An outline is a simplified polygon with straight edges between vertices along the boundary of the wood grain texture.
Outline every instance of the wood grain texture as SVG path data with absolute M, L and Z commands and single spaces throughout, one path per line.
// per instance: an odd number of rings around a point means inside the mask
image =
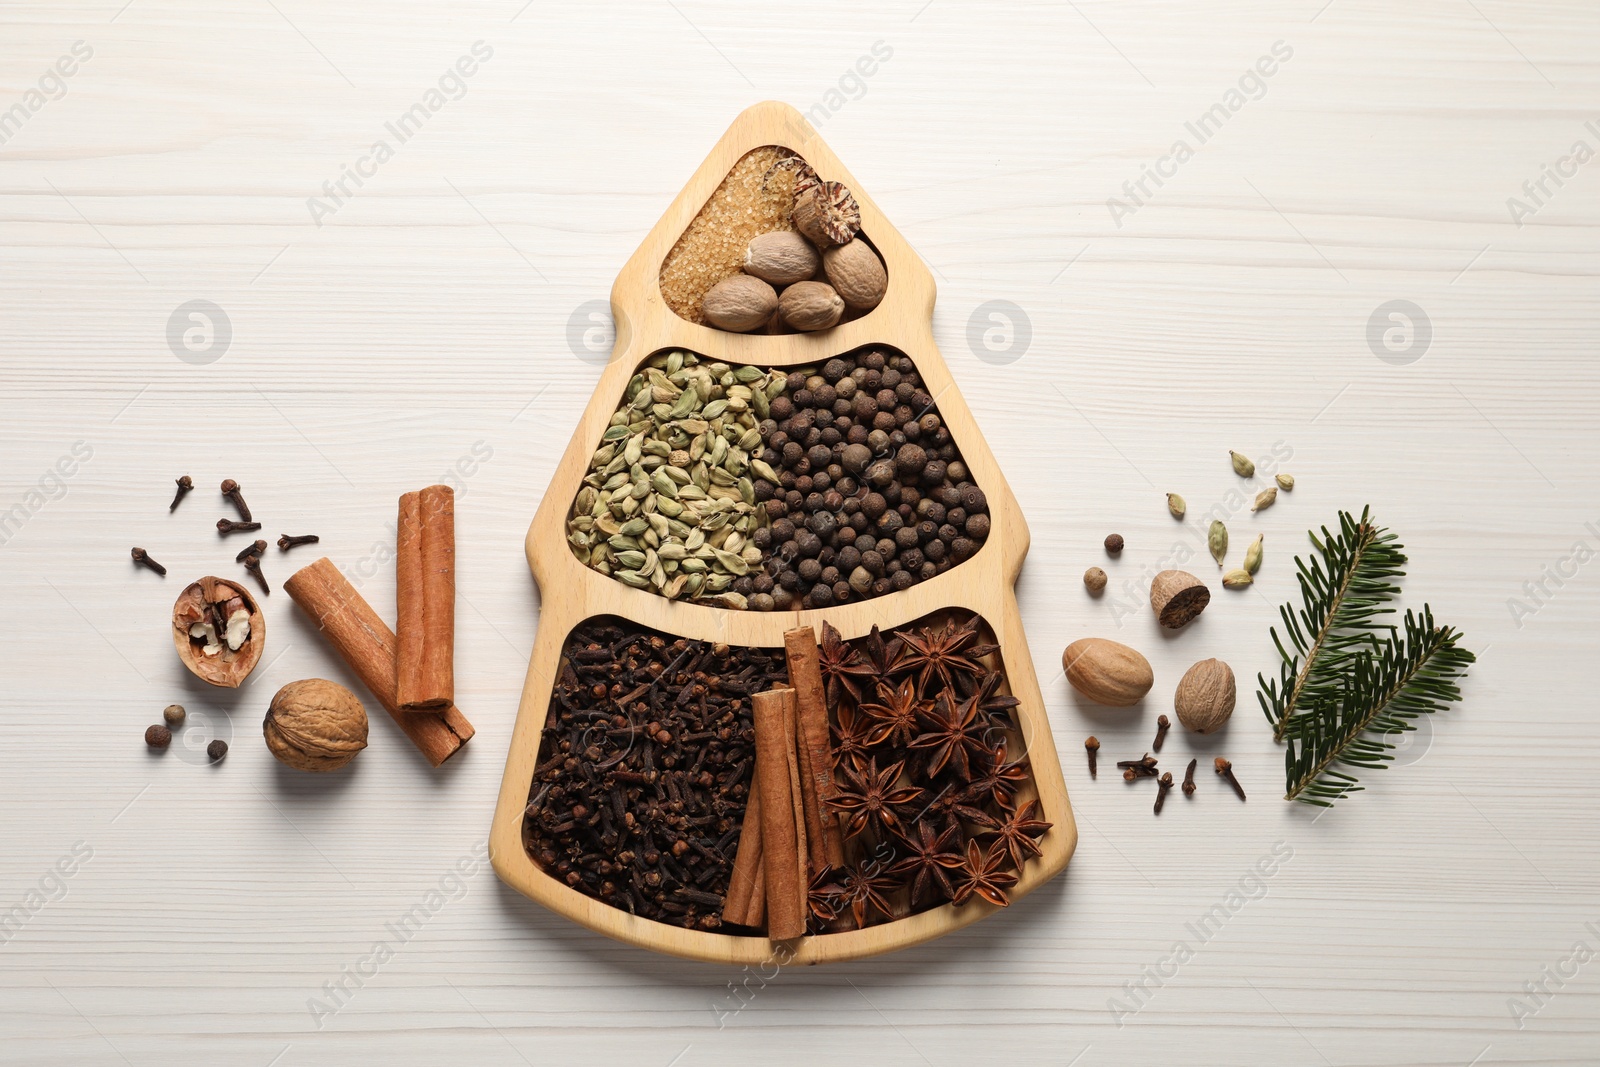
M 0 529 L 0 718 L 9 762 L 0 778 L 0 915 L 40 887 L 55 897 L 0 943 L 0 1064 L 194 1064 L 666 1063 L 1103 1064 L 1588 1065 L 1600 1031 L 1600 963 L 1584 964 L 1520 1021 L 1509 1007 L 1600 923 L 1600 724 L 1592 708 L 1600 564 L 1572 547 L 1600 548 L 1600 469 L 1594 458 L 1600 162 L 1586 164 L 1518 227 L 1506 201 L 1564 157 L 1600 108 L 1600 26 L 1583 3 L 1177 2 L 814 4 L 778 28 L 767 10 L 729 1 L 610 5 L 347 3 L 20 2 L 0 7 L 0 104 L 7 110 L 80 38 L 95 54 L 0 150 L 0 512 L 31 502 Z M 977 926 L 896 954 L 837 966 L 739 972 L 650 954 L 583 929 L 499 885 L 481 852 L 541 611 L 524 536 L 612 348 L 603 328 L 608 288 L 733 115 L 764 98 L 799 106 L 927 264 L 940 288 L 931 331 L 1033 534 L 1015 592 L 1082 840 L 1063 876 Z M 1283 760 L 1251 702 L 1306 529 L 1369 502 L 1412 552 L 1404 598 L 1463 628 L 1480 657 L 1460 706 L 1438 718 L 1408 764 L 1367 778 L 1368 790 L 1326 816 L 1275 801 Z M 323 783 L 276 768 L 257 732 L 272 691 L 313 675 L 357 686 L 278 587 L 295 567 L 327 553 L 391 622 L 395 497 L 432 481 L 458 490 L 458 697 L 480 734 L 436 772 L 384 716 L 349 772 Z M 250 681 L 232 697 L 187 680 L 162 629 L 180 581 L 241 574 L 215 532 L 221 478 L 237 478 L 267 533 L 321 533 L 322 545 L 266 559 L 269 649 Z M 1265 532 L 1266 560 L 1253 590 L 1224 593 L 1177 639 L 1120 606 L 1162 562 L 1185 554 L 1204 577 L 1201 516 L 1236 487 L 1225 453 L 1273 454 L 1299 481 L 1269 512 L 1235 519 L 1235 538 Z M 1212 741 L 1174 732 L 1165 759 L 1226 754 L 1252 797 L 1244 805 L 1208 781 L 1152 819 L 1148 795 L 1085 774 L 1079 745 L 1097 733 L 1105 762 L 1141 753 L 1185 668 L 1211 655 L 1232 663 L 1243 691 L 1233 722 Z M 1094 634 L 1139 646 L 1157 674 L 1145 707 L 1110 714 L 1078 703 L 1053 667 L 1068 641 Z M 495 55 L 320 228 L 306 207 L 482 38 Z M 1106 207 L 1280 39 L 1295 55 L 1119 228 Z M 233 343 L 214 364 L 186 364 L 168 348 L 168 317 L 197 297 L 226 309 Z M 1386 364 L 1367 346 L 1368 317 L 1392 298 L 1424 307 L 1434 338 L 1416 363 Z M 181 741 L 156 761 L 139 737 L 173 699 L 234 748 L 214 769 Z M 1023 309 L 1032 341 L 1017 355 L 968 343 L 972 313 L 999 298 Z M 1189 931 L 1281 841 L 1294 852 L 1204 944 Z M 394 952 L 330 1015 L 307 1006 L 384 941 Z M 196 430 L 200 411 L 242 425 L 236 449 Z M 48 873 L 81 841 L 94 852 L 56 891 Z M 1085 598 L 1079 576 L 1093 563 L 1111 574 L 1106 600 Z M 135 543 L 173 569 L 165 583 L 127 560 Z M 200 488 L 170 517 L 171 479 L 185 472 Z M 1151 991 L 1135 1016 L 1112 1014 L 1141 980 Z M 868 77 L 855 66 L 879 40 L 893 53 Z M 1114 529 L 1130 546 L 1110 565 L 1098 545 Z M 1166 491 L 1189 498 L 1188 523 L 1166 515 Z

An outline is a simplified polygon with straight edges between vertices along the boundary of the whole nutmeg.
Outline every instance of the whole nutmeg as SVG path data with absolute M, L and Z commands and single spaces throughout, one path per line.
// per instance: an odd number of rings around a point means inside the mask
M 1075 689 L 1087 699 L 1108 706 L 1125 707 L 1137 704 L 1153 686 L 1153 673 L 1149 662 L 1137 651 L 1123 644 L 1101 638 L 1085 638 L 1072 643 L 1063 651 L 1062 664 L 1068 680 Z
M 165 749 L 170 745 L 172 738 L 170 730 L 165 725 L 157 724 L 148 727 L 144 736 L 145 742 L 150 748 L 159 750 Z
M 772 286 L 760 278 L 746 274 L 738 274 L 722 280 L 708 290 L 703 298 L 702 311 L 708 323 L 720 329 L 735 332 L 743 332 L 755 329 L 767 323 L 778 306 L 778 296 Z
M 848 307 L 860 310 L 868 310 L 877 306 L 883 299 L 887 286 L 887 274 L 883 263 L 874 250 L 864 241 L 858 238 L 836 247 L 826 249 L 822 255 L 822 265 L 828 279 Z
M 1215 658 L 1198 661 L 1186 672 L 1180 681 L 1174 695 L 1174 706 L 1180 721 L 1187 729 L 1204 734 L 1216 730 L 1226 722 L 1234 709 L 1236 700 L 1236 686 L 1234 674 L 1227 664 Z
M 1178 570 L 1167 570 L 1159 573 L 1152 582 L 1150 593 L 1150 603 L 1162 626 L 1171 629 L 1181 628 L 1200 614 L 1209 602 L 1210 590 L 1197 578 L 1190 573 Z
M 777 302 L 780 319 L 787 325 L 804 332 L 812 332 L 830 328 L 839 322 L 845 309 L 844 302 L 829 284 L 812 281 L 802 281 L 786 287 Z
M 332 771 L 344 767 L 367 745 L 368 720 L 361 702 L 350 690 L 332 681 L 312 678 L 288 683 L 274 696 L 263 724 L 265 742 L 275 758 L 296 769 L 314 772 Z
M 747 248 L 743 268 L 745 272 L 779 287 L 814 277 L 822 263 L 815 247 L 796 231 L 774 231 L 753 237 Z
M 1097 596 L 1103 592 L 1107 585 L 1107 576 L 1105 571 L 1099 567 L 1090 567 L 1085 572 L 1083 578 L 1084 583 L 1091 594 Z

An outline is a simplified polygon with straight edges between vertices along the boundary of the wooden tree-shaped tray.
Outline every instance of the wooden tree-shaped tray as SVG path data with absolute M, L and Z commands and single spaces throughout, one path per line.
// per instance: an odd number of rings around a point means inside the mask
M 798 111 L 783 103 L 767 102 L 751 107 L 738 117 L 620 273 L 610 296 L 617 334 L 611 358 L 527 534 L 525 551 L 542 596 L 542 613 L 490 836 L 493 867 L 505 883 L 562 915 L 618 940 L 689 959 L 756 965 L 773 957 L 773 943 L 763 937 L 695 931 L 644 919 L 577 892 L 540 869 L 523 847 L 521 826 L 562 649 L 572 629 L 590 617 L 608 615 L 683 638 L 782 648 L 785 630 L 828 621 L 848 640 L 863 636 L 876 624 L 887 631 L 951 608 L 977 612 L 993 630 L 1011 692 L 1021 701 L 1016 716 L 1032 771 L 1042 818 L 1054 824 L 1039 842 L 1043 854 L 1028 863 L 1011 895 L 1016 900 L 1063 870 L 1077 843 L 1075 823 L 1015 600 L 1014 585 L 1029 545 L 1029 534 L 1019 508 L 934 344 L 931 323 L 935 292 L 932 275 Z M 582 564 L 567 546 L 565 522 L 592 455 L 640 362 L 660 351 L 682 348 L 713 360 L 780 368 L 814 364 L 871 344 L 889 345 L 911 356 L 973 477 L 988 497 L 992 531 L 974 556 L 931 579 L 885 596 L 814 610 L 765 612 L 733 610 L 674 600 L 625 585 Z M 775 335 L 729 333 L 689 322 L 667 307 L 658 282 L 663 259 L 743 154 L 769 144 L 797 151 L 823 179 L 844 182 L 859 202 L 863 228 L 887 265 L 889 283 L 883 302 L 866 314 L 820 333 Z M 790 959 L 807 963 L 854 959 L 915 945 L 976 921 L 1000 909 L 975 899 L 958 908 L 950 904 L 867 929 L 802 938 L 790 945 Z

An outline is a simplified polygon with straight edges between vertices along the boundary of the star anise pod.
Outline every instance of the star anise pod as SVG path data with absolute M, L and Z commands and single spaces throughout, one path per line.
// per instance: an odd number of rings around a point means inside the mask
M 1008 868 L 1008 857 L 1004 848 L 997 845 L 987 850 L 981 848 L 977 841 L 969 839 L 964 866 L 966 878 L 956 890 L 953 899 L 957 906 L 964 904 L 976 894 L 995 906 L 1004 907 L 1010 903 L 1004 891 L 1017 883 L 1018 876 Z
M 900 834 L 899 839 L 907 853 L 906 857 L 889 869 L 888 873 L 909 879 L 913 906 L 927 899 L 932 902 L 952 899 L 955 891 L 948 872 L 962 867 L 965 862 L 958 845 L 951 847 L 951 839 L 957 836 L 958 828 L 950 825 L 938 833 L 929 822 L 917 822 L 914 834 Z
M 982 676 L 976 691 L 979 711 L 991 725 L 1002 730 L 1010 729 L 1018 725 L 1013 714 L 1014 710 L 1020 706 L 1020 700 L 1012 695 L 999 692 L 999 687 L 1004 680 L 1003 673 L 996 671 Z
M 924 694 L 931 693 L 930 682 L 936 679 L 947 689 L 953 689 L 957 678 L 971 679 L 987 672 L 980 659 L 998 650 L 998 645 L 978 643 L 980 619 L 975 615 L 958 627 L 953 619 L 937 629 L 930 627 L 917 631 L 896 631 L 905 648 L 897 664 L 897 670 L 916 672 L 918 685 Z
M 967 800 L 975 804 L 982 804 L 991 800 L 1003 806 L 1009 804 L 1015 794 L 1029 779 L 1028 759 L 1024 757 L 1010 763 L 1004 763 L 1004 746 L 990 748 L 985 770 L 974 776 L 964 795 Z
M 895 892 L 900 886 L 900 881 L 886 873 L 874 873 L 882 870 L 875 864 L 858 864 L 847 868 L 845 876 L 840 886 L 840 900 L 848 905 L 857 928 L 865 928 L 868 915 L 875 912 L 887 919 L 893 916 L 885 894 Z
M 879 703 L 863 704 L 860 710 L 874 721 L 874 727 L 867 741 L 872 745 L 890 744 L 896 748 L 904 748 L 910 745 L 917 733 L 920 714 L 930 706 L 921 698 L 913 681 L 909 677 L 896 686 L 882 685 L 878 693 Z
M 860 767 L 867 760 L 872 743 L 870 737 L 875 725 L 871 719 L 856 708 L 847 704 L 840 704 L 835 711 L 834 721 L 830 727 L 832 733 L 834 762 L 836 770 Z
M 964 790 L 956 781 L 945 782 L 940 792 L 932 800 L 925 803 L 920 810 L 913 813 L 901 812 L 903 821 L 913 823 L 926 820 L 940 826 L 960 828 L 963 823 L 975 824 L 984 831 L 991 831 L 998 828 L 998 823 L 992 816 L 968 803 Z
M 923 792 L 915 787 L 895 788 L 903 767 L 903 761 L 898 761 L 881 771 L 877 767 L 876 758 L 871 758 L 866 769 L 854 768 L 846 771 L 846 781 L 835 796 L 827 800 L 827 804 L 845 815 L 844 836 L 854 837 L 869 827 L 879 831 L 897 828 L 901 823 L 895 808 L 914 802 Z
M 900 658 L 903 653 L 903 643 L 896 637 L 885 640 L 878 626 L 874 624 L 868 636 L 856 643 L 862 653 L 867 664 L 872 668 L 874 682 L 888 685 L 897 671 Z
M 1020 870 L 1027 859 L 1042 854 L 1042 850 L 1036 840 L 1052 827 L 1052 823 L 1032 818 L 1033 814 L 1038 805 L 1038 800 L 1032 800 L 1018 809 L 1014 809 L 1008 804 L 1002 805 L 1002 813 L 995 828 L 979 830 L 981 836 L 994 836 L 993 849 L 1008 852 L 1014 866 Z
M 856 648 L 842 640 L 836 628 L 824 620 L 818 648 L 821 672 L 826 688 L 826 697 L 830 706 L 839 707 L 842 703 L 841 697 L 847 693 L 853 703 L 862 699 L 862 684 L 876 677 L 877 671 Z
M 826 866 L 811 879 L 808 891 L 808 929 L 819 934 L 828 924 L 836 919 L 845 905 L 844 892 L 838 882 L 841 872 L 831 866 Z
M 971 781 L 973 763 L 983 766 L 990 753 L 983 736 L 983 724 L 979 721 L 975 698 L 969 698 L 952 705 L 948 694 L 942 694 L 936 701 L 932 710 L 921 712 L 921 722 L 930 729 L 910 742 L 912 748 L 929 750 L 930 756 L 927 772 L 929 776 L 937 775 L 948 763 L 963 780 Z

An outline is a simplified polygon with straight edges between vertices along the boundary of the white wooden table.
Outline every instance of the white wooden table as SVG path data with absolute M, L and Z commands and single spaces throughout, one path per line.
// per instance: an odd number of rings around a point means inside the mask
M 0 569 L 5 773 L 0 776 L 0 1062 L 21 1064 L 678 1063 L 1592 1064 L 1600 1044 L 1600 805 L 1594 696 L 1600 497 L 1595 430 L 1600 121 L 1600 21 L 1580 2 L 1326 3 L 814 4 L 782 11 L 742 4 L 309 3 L 305 0 L 8 2 L 1 11 Z M 521 538 L 599 369 L 583 333 L 618 268 L 734 114 L 763 97 L 800 106 L 937 273 L 939 342 L 1033 525 L 1020 598 L 1080 824 L 1080 849 L 1065 875 L 1005 913 L 925 947 L 854 965 L 754 977 L 653 956 L 594 937 L 502 888 L 480 858 L 539 609 Z M 275 590 L 267 661 L 237 695 L 208 691 L 179 668 L 163 620 L 184 578 L 235 567 L 213 530 L 220 478 L 237 478 L 270 534 L 314 532 L 383 614 L 393 617 L 392 526 L 398 493 L 440 479 L 459 485 L 461 704 L 480 732 L 456 762 L 433 774 L 383 716 L 350 772 L 319 781 L 273 764 L 256 726 L 274 689 L 300 676 L 350 677 Z M 1481 654 L 1464 701 L 1331 815 L 1281 802 L 1281 752 L 1256 714 L 1253 675 L 1273 666 L 1268 634 L 1308 528 L 1369 503 L 1413 553 L 1404 603 L 1428 603 Z M 1227 449 L 1280 457 L 1299 485 L 1266 514 L 1234 518 L 1236 545 L 1264 531 L 1268 559 L 1254 590 L 1222 594 L 1191 631 L 1165 639 L 1141 610 L 1141 576 L 1184 552 L 1209 576 L 1193 520 L 1237 488 Z M 1142 752 L 1183 668 L 1215 654 L 1240 673 L 1240 711 L 1217 740 L 1173 734 L 1164 756 L 1228 754 L 1251 798 L 1242 806 L 1210 776 L 1159 818 L 1112 773 L 1088 782 L 1080 743 L 1096 732 L 1106 761 Z M 1066 642 L 1093 633 L 1135 643 L 1156 664 L 1157 687 L 1143 712 L 1110 714 L 1080 705 L 1054 667 Z M 190 750 L 150 757 L 139 735 L 174 700 L 233 753 L 214 768 Z M 221 308 L 232 332 L 183 336 L 195 300 Z M 1112 593 L 1091 602 L 1078 581 L 1087 565 L 1106 564 Z M 135 543 L 174 570 L 164 582 L 127 559 Z M 171 479 L 187 472 L 201 487 L 170 516 Z M 1187 529 L 1166 516 L 1166 491 L 1191 502 Z M 987 301 L 1013 301 L 1011 346 Z M 1108 565 L 1099 540 L 1115 529 L 1130 547 Z M 292 568 L 274 548 L 265 566 L 275 586 Z

